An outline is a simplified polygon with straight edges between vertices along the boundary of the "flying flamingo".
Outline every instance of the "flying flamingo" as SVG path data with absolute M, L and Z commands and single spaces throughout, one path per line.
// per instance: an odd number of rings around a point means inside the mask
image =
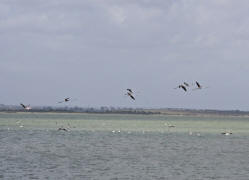
M 21 103 L 20 104 L 25 110 L 29 110 L 32 109 L 30 105 L 25 105 Z

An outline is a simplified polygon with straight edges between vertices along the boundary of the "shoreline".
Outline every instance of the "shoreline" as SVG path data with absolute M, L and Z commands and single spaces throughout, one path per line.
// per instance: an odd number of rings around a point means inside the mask
M 35 111 L 37 110 L 29 111 L 0 111 L 0 114 L 32 114 L 36 113 L 41 114 L 89 114 L 110 115 L 145 115 L 167 116 L 180 117 L 184 116 L 189 117 L 215 117 L 219 118 L 232 117 L 245 118 L 249 118 L 249 112 L 241 112 L 243 113 L 238 112 L 234 113 L 234 111 L 219 111 L 219 110 L 212 112 L 205 112 L 205 110 L 169 110 L 149 109 L 144 109 L 140 111 L 138 110 L 130 111 L 126 111 L 98 112 L 83 112 L 63 111 Z

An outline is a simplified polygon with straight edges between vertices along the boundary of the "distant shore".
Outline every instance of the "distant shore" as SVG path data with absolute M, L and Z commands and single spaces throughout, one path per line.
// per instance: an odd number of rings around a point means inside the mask
M 180 116 L 187 116 L 204 117 L 211 117 L 209 116 L 216 117 L 226 117 L 230 116 L 241 117 L 249 117 L 249 113 L 248 111 L 230 110 L 206 110 L 188 109 L 172 109 L 168 108 L 170 109 L 149 109 L 147 110 L 154 113 L 155 112 L 156 112 L 163 115 Z
M 155 109 L 135 108 L 137 109 L 129 108 L 118 108 L 110 107 L 92 108 L 66 107 L 62 108 L 50 107 L 36 107 L 28 111 L 20 108 L 21 107 L 15 106 L 2 106 L 4 105 L 0 106 L 0 113 L 77 113 L 98 114 L 131 114 L 152 115 L 157 115 L 178 116 L 189 116 L 200 117 L 215 116 L 219 117 L 230 116 L 245 117 L 249 117 L 249 111 L 231 110 L 211 110 L 209 109 L 205 110 L 189 109 L 167 108 Z

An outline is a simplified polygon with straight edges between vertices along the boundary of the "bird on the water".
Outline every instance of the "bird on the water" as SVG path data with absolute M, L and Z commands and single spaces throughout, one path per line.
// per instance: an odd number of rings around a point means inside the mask
M 62 127 L 60 127 L 60 129 L 59 127 L 57 131 L 62 131 L 60 130 L 64 131 L 68 131 L 66 128 Z
M 233 133 L 231 132 L 223 132 L 220 134 L 227 135 L 225 136 L 230 135 Z

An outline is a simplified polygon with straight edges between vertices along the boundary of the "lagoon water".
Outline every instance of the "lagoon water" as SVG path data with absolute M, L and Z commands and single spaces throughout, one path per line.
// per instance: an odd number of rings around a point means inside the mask
M 180 180 L 185 179 L 192 180 L 196 179 L 243 180 L 249 179 L 249 118 L 241 117 L 195 117 L 156 115 L 123 115 L 60 113 L 0 113 L 0 179 L 95 179 L 107 180 L 139 179 L 147 180 L 154 179 Z M 228 136 L 221 135 L 225 130 L 234 133 Z M 66 128 L 70 131 L 56 131 L 60 127 Z M 169 127 L 171 125 L 176 127 Z

